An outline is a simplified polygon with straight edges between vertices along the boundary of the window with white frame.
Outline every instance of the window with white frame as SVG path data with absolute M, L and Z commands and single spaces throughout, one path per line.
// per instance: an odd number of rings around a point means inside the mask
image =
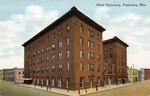
M 68 57 L 69 59 L 70 55 L 70 51 L 68 49 L 66 52 L 66 57 Z
M 44 57 L 42 57 L 41 60 L 41 62 L 44 62 Z
M 56 65 L 52 64 L 52 71 L 55 71 L 55 66 Z
M 88 41 L 88 47 L 92 46 L 91 45 L 90 41 Z
M 80 79 L 80 87 L 84 87 L 84 78 L 82 76 Z
M 49 56 L 46 56 L 46 60 L 48 63 L 49 59 Z
M 67 45 L 71 44 L 70 43 L 70 38 L 68 36 L 66 39 Z
M 88 59 L 92 58 L 91 57 L 91 53 L 89 51 L 88 53 Z
M 58 78 L 58 87 L 62 87 L 62 78 Z
M 46 72 L 49 72 L 49 68 L 50 67 L 46 66 Z
M 55 50 L 55 44 L 52 44 L 52 50 Z
M 46 77 L 46 85 L 49 86 L 49 77 Z
M 55 54 L 52 54 L 52 60 L 55 60 Z
M 58 59 L 62 59 L 62 52 L 59 52 L 58 55 Z
M 56 78 L 52 77 L 52 86 L 55 86 L 55 79 Z
M 80 29 L 81 34 L 83 31 L 83 26 L 81 24 Z
M 66 28 L 67 33 L 70 29 L 70 26 L 68 24 L 66 27 Z
M 80 37 L 80 45 L 83 45 L 83 39 L 84 38 Z
M 89 37 L 91 33 L 89 29 L 88 31 L 88 35 Z
M 44 53 L 44 49 L 41 50 L 42 54 Z
M 47 46 L 46 49 L 46 51 L 49 51 L 49 46 Z
M 80 71 L 83 71 L 84 69 L 84 64 L 82 63 L 80 63 Z
M 67 63 L 67 68 L 68 72 L 70 68 L 70 63 L 68 61 Z
M 58 67 L 59 71 L 62 71 L 62 64 L 58 64 Z
M 44 67 L 41 67 L 41 73 L 44 73 Z
M 94 71 L 94 64 L 91 64 L 91 71 Z
M 62 47 L 62 41 L 59 41 L 58 44 L 58 48 Z
M 80 58 L 83 58 L 84 57 L 84 53 L 83 50 L 80 50 Z

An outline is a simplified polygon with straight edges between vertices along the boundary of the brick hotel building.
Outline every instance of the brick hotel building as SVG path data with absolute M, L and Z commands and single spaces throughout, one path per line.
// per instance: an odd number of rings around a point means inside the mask
M 117 37 L 116 36 L 112 38 L 107 40 L 103 41 L 104 59 L 110 58 L 113 63 L 114 64 L 116 64 L 113 66 L 117 66 L 115 68 L 116 78 L 116 83 L 118 84 L 122 83 L 126 83 L 128 79 L 127 74 L 127 49 L 128 45 Z M 109 75 L 109 78 L 108 76 L 104 76 L 104 81 L 106 81 L 110 80 L 111 82 L 115 79 L 114 78 L 115 73 L 114 75 L 113 73 Z M 111 68 L 112 71 L 112 67 L 108 68 L 110 67 L 105 68 L 105 67 L 104 65 L 104 69 L 109 69 Z
M 101 26 L 92 20 L 81 12 L 75 7 L 73 7 L 73 8 L 61 17 L 44 29 L 36 35 L 29 40 L 23 44 L 24 48 L 24 62 L 25 78 L 32 78 L 33 80 L 33 84 L 41 85 L 46 86 L 50 86 L 60 88 L 69 88 L 72 90 L 95 87 L 97 85 L 99 86 L 103 84 L 103 73 L 104 69 L 103 62 L 103 47 L 102 34 L 105 29 Z

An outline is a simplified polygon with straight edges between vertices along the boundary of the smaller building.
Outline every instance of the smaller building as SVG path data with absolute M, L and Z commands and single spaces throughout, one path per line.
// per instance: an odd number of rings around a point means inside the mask
M 138 82 L 138 69 L 130 68 L 127 69 L 128 75 L 128 81 L 129 83 Z
M 145 79 L 146 80 L 150 80 L 150 69 L 145 68 L 144 71 L 145 77 L 144 75 Z
M 4 79 L 7 81 L 9 81 L 17 83 L 23 83 L 24 81 L 24 68 L 18 68 L 16 67 L 12 69 L 4 69 Z
M 0 72 L 0 80 L 4 80 L 4 69 L 1 69 Z

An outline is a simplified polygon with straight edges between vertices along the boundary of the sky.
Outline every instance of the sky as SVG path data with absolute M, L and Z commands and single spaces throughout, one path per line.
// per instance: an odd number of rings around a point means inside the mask
M 103 34 L 103 40 L 115 37 L 116 36 L 122 40 L 129 45 L 128 49 L 127 60 L 127 64 L 129 67 L 133 67 L 138 69 L 143 68 L 150 68 L 150 11 L 149 13 L 150 5 L 150 0 L 94 0 L 0 0 L 0 69 L 17 67 L 22 68 L 24 67 L 24 47 L 21 45 L 28 40 L 47 26 L 53 22 L 67 12 L 74 6 L 83 13 L 89 17 L 107 30 Z

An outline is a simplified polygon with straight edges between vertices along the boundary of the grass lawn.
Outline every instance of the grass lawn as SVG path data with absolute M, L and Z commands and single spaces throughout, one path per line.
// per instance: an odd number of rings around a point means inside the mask
M 22 86 L 12 83 L 4 81 L 0 81 L 0 96 L 66 96 L 64 95 L 55 93 L 49 92 L 51 91 L 47 91 L 31 88 Z

